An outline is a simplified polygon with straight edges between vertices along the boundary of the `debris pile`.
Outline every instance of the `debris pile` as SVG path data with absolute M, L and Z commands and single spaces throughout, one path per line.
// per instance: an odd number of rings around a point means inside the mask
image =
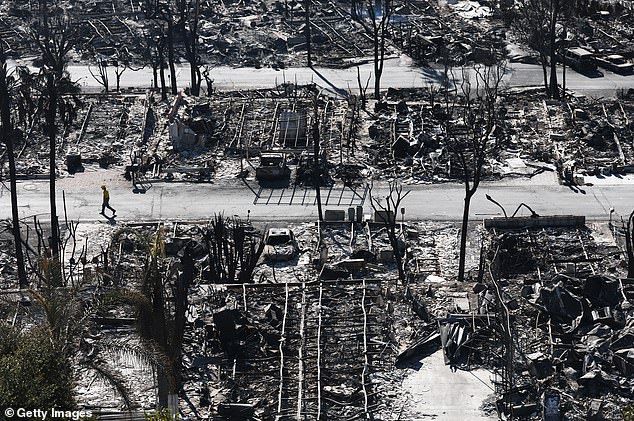
M 306 61 L 305 14 L 302 2 L 261 1 L 252 3 L 227 2 L 217 6 L 201 5 L 198 20 L 197 30 L 200 41 L 198 48 L 201 60 L 209 66 L 222 65 L 238 65 L 258 68 L 262 67 L 283 68 L 290 66 L 304 65 Z M 147 64 L 147 48 L 157 42 L 150 34 L 167 25 L 165 16 L 156 16 L 147 13 L 143 5 L 121 0 L 110 0 L 97 2 L 83 1 L 76 5 L 65 4 L 65 9 L 71 13 L 75 26 L 82 28 L 81 37 L 73 52 L 76 59 L 93 60 L 99 57 L 115 64 L 122 47 L 132 62 Z M 351 17 L 348 3 L 340 2 L 324 2 L 316 2 L 311 11 L 311 31 L 312 57 L 315 64 L 339 67 L 348 67 L 368 55 L 372 47 L 371 39 L 360 24 Z M 3 6 L 0 30 L 11 54 L 17 57 L 24 57 L 36 51 L 36 47 L 28 37 L 29 20 L 38 12 L 27 3 L 20 5 L 14 3 Z M 181 28 L 174 23 L 176 61 L 185 60 L 185 43 Z M 171 12 L 175 23 L 180 12 L 173 8 Z
M 293 227 L 301 254 L 295 260 L 285 263 L 261 262 L 253 277 L 261 281 L 256 284 L 221 284 L 207 276 L 215 260 L 206 244 L 207 228 L 198 225 L 175 224 L 161 227 L 167 266 L 187 249 L 195 255 L 198 277 L 190 289 L 184 356 L 184 390 L 197 409 L 189 415 L 235 416 L 240 413 L 266 418 L 280 414 L 291 416 L 299 411 L 313 414 L 322 413 L 330 418 L 348 418 L 385 409 L 387 404 L 375 389 L 374 374 L 392 371 L 390 343 L 385 328 L 389 311 L 385 305 L 395 287 L 394 278 L 386 271 L 382 279 L 342 276 L 339 280 L 317 283 L 313 263 L 319 264 L 314 253 L 318 248 L 314 224 Z M 138 278 L 144 270 L 138 263 L 146 252 L 144 245 L 154 228 L 127 228 L 117 234 L 111 250 L 118 267 L 115 283 Z M 332 238 L 329 249 L 339 243 L 340 251 L 330 255 L 333 262 L 348 255 L 347 241 L 342 238 L 348 230 L 337 225 L 327 229 L 323 236 L 325 242 Z M 249 224 L 239 225 L 250 235 L 258 235 Z M 359 231 L 359 241 L 364 245 L 368 237 Z M 352 270 L 352 259 L 345 259 L 348 263 L 342 266 Z M 271 276 L 261 276 L 270 269 L 275 273 Z
M 118 95 L 114 96 L 98 96 L 93 99 L 89 97 L 83 112 L 79 112 L 79 118 L 83 121 L 80 129 L 71 133 L 64 142 L 70 150 L 75 150 L 80 154 L 82 163 L 98 163 L 100 167 L 107 168 L 111 165 L 121 165 L 127 161 L 132 150 L 140 140 L 142 134 L 145 97 L 137 95 Z
M 375 117 L 368 129 L 369 140 L 362 143 L 362 148 L 367 155 L 366 162 L 375 168 L 377 175 L 389 179 L 401 178 L 410 183 L 421 183 L 442 182 L 451 179 L 461 179 L 460 167 L 455 160 L 455 156 L 448 150 L 447 139 L 463 136 L 466 132 L 465 126 L 460 120 L 457 112 L 449 118 L 445 115 L 445 101 L 433 87 L 420 89 L 388 90 L 387 97 L 388 101 L 377 104 Z M 498 156 L 487 156 L 487 165 L 483 166 L 484 177 L 491 177 L 501 172 L 495 161 Z M 507 134 L 500 130 L 495 133 L 497 143 L 501 145 L 506 144 Z M 449 98 L 450 103 L 457 100 L 452 93 Z M 451 130 L 448 135 L 445 130 Z
M 549 228 L 540 230 L 530 229 L 523 231 L 491 231 L 488 259 L 491 268 L 492 282 L 479 293 L 480 300 L 488 290 L 495 296 L 505 331 L 513 339 L 504 339 L 499 390 L 498 410 L 523 419 L 535 419 L 541 413 L 553 413 L 571 420 L 594 419 L 612 419 L 620 415 L 623 407 L 631 400 L 634 387 L 631 378 L 632 359 L 628 356 L 631 350 L 633 291 L 628 282 L 620 279 L 623 256 L 617 246 L 596 241 L 591 231 L 584 228 Z
M 286 161 L 293 171 L 292 178 L 297 185 L 313 185 L 312 171 L 314 155 L 312 128 L 314 115 L 314 97 L 316 93 L 314 85 L 298 86 L 286 83 L 270 90 L 257 90 L 241 92 L 226 92 L 215 94 L 213 98 L 198 98 L 181 94 L 169 105 L 158 103 L 151 96 L 148 113 L 153 119 L 147 139 L 138 150 L 139 161 L 147 163 L 142 168 L 157 176 L 166 176 L 170 178 L 193 177 L 200 179 L 201 174 L 219 179 L 254 176 L 262 153 L 284 153 Z M 353 138 L 358 123 L 352 119 L 348 102 L 322 95 L 316 106 L 320 121 L 321 157 L 323 185 L 328 185 L 329 169 L 338 164 L 342 169 L 334 172 L 334 177 L 340 177 L 352 185 L 357 179 L 352 171 L 357 160 L 351 160 L 353 153 Z
M 75 95 L 67 100 L 58 131 L 57 148 L 57 172 L 63 175 L 84 171 L 84 165 L 98 164 L 102 168 L 124 165 L 130 159 L 130 155 L 140 140 L 144 125 L 143 121 L 145 102 L 144 96 L 136 95 Z M 43 124 L 40 128 L 38 124 L 17 142 L 16 166 L 19 176 L 36 176 L 48 173 L 49 157 L 49 140 Z
M 605 100 L 599 102 L 584 98 L 579 98 L 572 102 L 566 119 L 567 135 L 564 141 L 555 142 L 563 161 L 574 161 L 575 166 L 582 174 L 593 175 L 609 175 L 629 170 L 634 162 L 634 150 L 631 143 L 634 138 L 634 126 L 632 122 L 634 115 L 634 102 L 623 99 Z
M 494 26 L 487 20 L 479 18 L 488 17 L 491 13 L 490 8 L 473 1 L 460 1 L 444 7 L 439 7 L 436 2 L 426 1 L 408 3 L 409 13 L 405 13 L 394 22 L 393 42 L 412 58 L 424 64 L 431 63 L 446 63 L 451 66 L 459 66 L 471 63 L 479 63 L 490 64 L 494 62 L 496 57 L 504 57 L 506 30 Z
M 581 9 L 581 18 L 573 22 L 572 33 L 568 38 L 572 38 L 572 42 L 588 49 L 599 57 L 605 57 L 612 54 L 618 54 L 630 59 L 634 58 L 634 51 L 631 46 L 634 35 L 630 22 L 633 12 L 630 5 L 624 4 L 630 2 L 611 2 L 604 4 L 591 3 L 587 9 Z M 624 7 L 629 6 L 629 10 Z

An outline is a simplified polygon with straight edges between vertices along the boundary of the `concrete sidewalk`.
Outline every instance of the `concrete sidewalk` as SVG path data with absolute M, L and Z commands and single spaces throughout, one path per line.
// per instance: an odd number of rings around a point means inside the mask
M 492 373 L 482 369 L 467 371 L 460 370 L 453 372 L 444 364 L 443 351 L 439 350 L 421 361 L 422 366 L 417 370 L 410 370 L 402 384 L 402 391 L 407 397 L 406 411 L 410 413 L 403 419 L 446 421 L 459 421 L 468 420 L 472 421 L 497 420 L 498 416 L 489 416 L 483 413 L 480 409 L 485 399 L 494 392 L 490 378 Z

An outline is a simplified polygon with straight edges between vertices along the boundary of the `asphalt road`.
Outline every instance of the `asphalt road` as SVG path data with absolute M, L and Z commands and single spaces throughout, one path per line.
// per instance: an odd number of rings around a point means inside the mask
M 285 81 L 303 84 L 314 82 L 333 93 L 340 93 L 349 91 L 358 92 L 357 72 L 356 67 L 345 69 L 314 68 L 302 67 L 277 70 L 270 68 L 236 68 L 225 66 L 218 66 L 211 71 L 215 87 L 222 90 L 272 88 Z M 382 89 L 392 88 L 422 87 L 441 81 L 443 72 L 440 66 L 430 67 L 415 66 L 407 56 L 386 59 L 382 82 Z M 634 75 L 624 76 L 603 70 L 603 76 L 591 78 L 568 69 L 566 73 L 566 87 L 581 94 L 596 97 L 605 97 L 614 96 L 617 91 L 623 89 L 634 88 Z M 543 81 L 542 68 L 538 65 L 515 63 L 509 63 L 506 75 L 502 83 L 508 87 L 541 86 Z M 149 88 L 152 83 L 152 72 L 150 67 L 135 71 L 129 70 L 123 73 L 121 80 L 121 87 Z M 102 88 L 91 75 L 87 65 L 70 65 L 68 69 L 73 79 L 79 83 L 85 92 L 99 92 Z M 180 88 L 188 86 L 190 82 L 189 66 L 185 64 L 177 65 L 177 81 Z M 363 84 L 370 78 L 369 93 L 373 85 L 373 65 L 370 61 L 359 66 L 360 73 Z M 113 90 L 115 75 L 111 68 L 110 85 Z M 562 77 L 560 68 L 559 80 L 561 85 Z M 456 68 L 456 77 L 461 73 Z
M 108 183 L 111 195 L 111 205 L 117 209 L 117 221 L 164 220 L 208 220 L 217 211 L 246 218 L 249 211 L 251 219 L 265 221 L 311 221 L 317 218 L 317 208 L 314 204 L 314 191 L 296 192 L 294 200 L 289 200 L 291 190 L 263 190 L 259 199 L 247 186 L 237 183 L 229 187 L 206 183 L 155 183 L 144 193 L 134 193 L 128 182 L 114 180 Z M 575 192 L 566 187 L 557 185 L 553 182 L 533 182 L 525 180 L 511 180 L 507 182 L 483 183 L 473 200 L 470 215 L 473 220 L 502 215 L 501 209 L 485 199 L 487 193 L 504 206 L 509 214 L 523 201 L 541 215 L 562 214 L 584 215 L 590 219 L 607 220 L 611 206 L 616 209 L 615 218 L 628 215 L 634 205 L 634 191 L 631 187 L 634 180 L 614 180 L 622 184 L 608 184 L 610 180 L 583 188 L 583 192 Z M 406 220 L 461 220 L 464 191 L 462 186 L 457 184 L 406 187 L 412 190 L 403 203 Z M 62 190 L 65 195 L 69 219 L 87 221 L 106 220 L 100 216 L 101 193 L 98 182 L 78 183 L 76 178 L 58 180 L 58 209 L 62 218 Z M 17 184 L 21 218 L 37 215 L 44 221 L 49 219 L 48 181 L 24 181 Z M 350 204 L 359 205 L 364 195 L 356 196 L 345 190 L 340 197 L 336 189 L 330 196 L 326 209 L 346 209 Z M 8 189 L 0 187 L 0 218 L 10 218 L 10 201 Z M 385 197 L 387 192 L 385 184 L 374 188 L 374 197 Z M 371 213 L 369 193 L 363 203 L 365 215 Z M 528 215 L 524 208 L 519 214 Z M 326 201 L 327 192 L 321 195 Z M 343 198 L 340 204 L 334 199 Z

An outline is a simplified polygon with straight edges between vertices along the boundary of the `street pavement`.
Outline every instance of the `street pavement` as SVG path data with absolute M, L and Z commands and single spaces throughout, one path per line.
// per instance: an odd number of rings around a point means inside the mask
M 131 184 L 114 172 L 95 171 L 77 174 L 57 181 L 58 210 L 63 218 L 64 196 L 69 219 L 85 221 L 106 220 L 99 214 L 101 202 L 101 183 L 108 185 L 111 198 L 110 204 L 117 209 L 116 221 L 201 220 L 208 220 L 217 212 L 263 221 L 315 221 L 318 214 L 313 191 L 295 192 L 295 200 L 289 200 L 291 191 L 265 189 L 256 197 L 259 190 L 253 180 L 250 188 L 237 181 L 218 183 L 155 182 L 143 193 L 133 191 Z M 595 179 L 593 185 L 574 190 L 557 184 L 553 173 L 547 173 L 533 179 L 512 179 L 482 183 L 473 199 L 470 214 L 472 221 L 502 215 L 500 208 L 485 199 L 486 193 L 503 205 L 510 216 L 520 203 L 525 203 L 541 215 L 567 214 L 584 215 L 589 219 L 608 220 L 611 208 L 615 208 L 613 218 L 627 217 L 634 207 L 634 176 L 614 177 Z M 419 185 L 407 186 L 411 191 L 403 202 L 405 220 L 437 220 L 458 221 L 462 218 L 464 191 L 463 185 L 449 183 L 437 185 Z M 18 182 L 18 194 L 20 218 L 29 218 L 36 214 L 44 221 L 49 220 L 48 180 L 26 180 Z M 332 194 L 325 209 L 347 209 L 349 205 L 363 205 L 365 214 L 371 214 L 370 197 L 384 198 L 388 192 L 386 184 L 376 184 L 371 193 L 354 195 L 346 191 L 341 202 L 333 199 L 340 190 Z M 0 190 L 0 219 L 9 218 L 11 213 L 9 191 L 4 185 Z M 523 208 L 517 215 L 528 215 L 527 210 Z M 326 201 L 327 191 L 321 197 Z
M 255 89 L 272 88 L 285 81 L 302 84 L 314 82 L 330 93 L 341 94 L 349 91 L 358 92 L 357 67 L 353 66 L 347 69 L 339 69 L 300 67 L 278 70 L 271 68 L 237 68 L 226 66 L 217 66 L 211 72 L 214 87 L 221 90 Z M 381 85 L 383 90 L 389 87 L 398 88 L 423 87 L 433 83 L 439 83 L 443 78 L 442 66 L 435 64 L 428 67 L 417 66 L 405 55 L 386 59 Z M 603 70 L 603 76 L 591 78 L 567 69 L 566 74 L 566 87 L 578 93 L 594 97 L 612 97 L 619 91 L 634 88 L 634 75 L 624 76 Z M 508 63 L 507 72 L 503 80 L 503 87 L 518 87 L 541 86 L 543 82 L 542 68 L 538 65 L 518 63 Z M 152 71 L 149 67 L 134 71 L 129 69 L 122 74 L 121 88 L 149 88 L 152 83 Z M 73 80 L 78 82 L 85 92 L 99 92 L 102 88 L 91 75 L 87 65 L 69 65 L 68 69 Z M 363 85 L 369 79 L 370 92 L 373 85 L 373 63 L 369 58 L 358 66 Z M 188 64 L 177 64 L 177 86 L 181 89 L 191 84 Z M 473 69 L 467 68 L 466 71 L 473 80 Z M 560 85 L 563 78 L 561 67 L 559 73 Z M 459 80 L 460 70 L 456 69 L 455 75 Z M 113 72 L 109 80 L 116 80 Z

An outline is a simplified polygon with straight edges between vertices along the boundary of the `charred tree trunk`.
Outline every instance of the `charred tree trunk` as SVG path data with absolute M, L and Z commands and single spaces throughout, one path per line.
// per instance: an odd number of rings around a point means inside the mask
M 2 61 L 0 64 L 0 103 L 1 125 L 0 136 L 5 144 L 7 149 L 8 162 L 9 166 L 10 190 L 12 217 L 12 227 L 14 242 L 19 284 L 20 289 L 27 288 L 27 278 L 23 253 L 19 220 L 17 195 L 16 174 L 14 148 L 14 137 L 12 133 L 12 125 L 10 112 L 9 95 L 7 83 L 7 72 L 6 63 L 4 59 L 4 52 L 0 51 Z
M 197 66 L 196 68 L 197 64 L 192 64 L 197 62 L 193 60 L 191 61 L 190 62 L 190 67 L 191 89 L 191 94 L 194 96 L 199 96 L 199 91 L 200 83 L 198 75 Z
M 379 69 L 379 49 L 378 45 L 379 41 L 375 36 L 374 43 L 374 69 L 375 73 L 374 88 L 374 96 L 376 100 L 380 100 L 380 82 L 382 70 Z
M 181 260 L 181 264 L 182 274 L 178 276 L 175 295 L 175 305 L 174 336 L 172 339 L 172 348 L 173 354 L 171 359 L 174 378 L 174 386 L 170 393 L 177 394 L 181 387 L 182 351 L 186 320 L 186 311 L 188 307 L 188 289 L 194 278 L 194 261 L 189 250 L 187 248 Z
M 207 89 L 207 97 L 211 97 L 213 92 L 213 79 L 212 81 L 209 77 L 205 76 L 205 78 Z
M 187 59 L 190 65 L 191 90 L 191 94 L 199 97 L 200 91 L 201 80 L 199 67 L 200 63 L 197 46 L 198 42 L 198 26 L 199 18 L 200 0 L 196 0 L 192 11 L 189 10 L 189 2 L 184 2 L 181 6 L 181 11 L 180 25 L 185 33 L 185 46 Z M 189 22 L 189 29 L 186 29 L 186 20 L 189 13 L 193 13 L 192 19 Z
M 555 99 L 560 99 L 559 88 L 557 78 L 557 70 L 556 47 L 556 25 L 559 14 L 560 5 L 559 0 L 553 0 L 551 3 L 551 16 L 549 32 L 550 42 L 550 92 L 550 96 Z
M 168 53 L 168 63 L 170 72 L 171 86 L 171 91 L 172 95 L 177 95 L 178 93 L 174 60 L 174 29 L 173 18 L 170 12 L 168 15 L 167 23 L 168 27 L 167 33 Z
M 375 98 L 378 100 L 380 97 L 380 80 L 382 76 L 384 65 L 385 57 L 385 41 L 387 28 L 387 24 L 386 20 L 389 20 L 389 16 L 382 16 L 381 27 L 381 33 L 378 42 L 380 42 L 379 46 L 378 55 L 378 59 L 375 54 Z M 389 13 L 389 10 L 387 10 L 387 2 L 385 2 L 384 13 Z
M 165 76 L 165 66 L 163 52 L 161 48 L 158 48 L 159 59 L 160 63 L 159 66 L 159 70 L 161 86 L 161 98 L 163 101 L 167 100 L 167 90 Z
M 158 67 L 156 64 L 152 64 L 153 78 L 153 89 L 157 89 L 158 87 Z
M 52 256 L 56 258 L 59 253 L 59 230 L 56 203 L 56 190 L 55 186 L 56 180 L 56 121 L 58 94 L 57 79 L 54 74 L 50 73 L 47 76 L 47 81 L 48 107 L 46 113 L 46 122 L 48 131 L 49 141 L 49 192 L 51 223 L 51 238 L 50 247 Z
M 462 221 L 461 226 L 459 256 L 458 278 L 458 282 L 464 281 L 465 274 L 466 254 L 466 246 L 468 230 L 470 203 L 474 193 L 468 189 L 467 189 L 464 200 L 464 205 Z
M 548 79 L 548 63 L 547 58 L 544 54 L 540 53 L 540 60 L 542 68 L 544 85 L 546 93 L 546 95 L 550 96 L 550 91 Z
M 119 72 L 118 68 L 116 71 L 115 69 L 116 83 L 116 92 L 119 93 L 120 91 L 120 82 L 123 71 Z

